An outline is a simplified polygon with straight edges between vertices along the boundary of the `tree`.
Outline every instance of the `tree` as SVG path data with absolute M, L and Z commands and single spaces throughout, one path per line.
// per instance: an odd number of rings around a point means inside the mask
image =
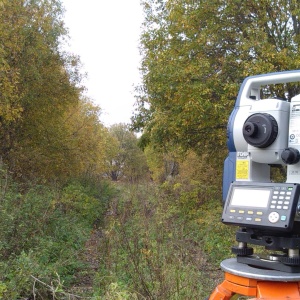
M 142 140 L 145 145 L 150 142 L 165 151 L 177 149 L 184 152 L 190 149 L 199 154 L 207 153 L 209 158 L 219 158 L 223 159 L 226 139 L 226 129 L 227 121 L 241 82 L 246 76 L 300 68 L 299 46 L 300 20 L 299 21 L 300 3 L 295 0 L 230 1 L 226 0 L 209 1 L 177 0 L 144 0 L 143 4 L 145 15 L 144 29 L 141 38 L 142 66 L 141 70 L 143 75 L 142 85 L 137 89 L 137 109 L 133 121 L 133 128 L 143 132 Z M 267 92 L 273 95 L 284 97 L 286 91 L 290 97 L 299 92 L 299 85 L 289 85 L 284 87 L 269 87 Z
M 158 151 L 151 146 L 153 145 L 148 145 L 144 150 L 145 155 L 147 160 L 147 165 L 148 165 L 152 180 L 158 182 L 162 183 L 169 179 L 173 179 L 181 173 L 181 167 L 179 164 L 179 158 L 176 154 L 171 152 L 167 153 L 163 153 Z
M 108 160 L 108 175 L 112 180 L 116 181 L 122 179 L 132 181 L 136 181 L 147 176 L 148 170 L 146 162 L 146 158 L 141 150 L 138 146 L 138 140 L 136 136 L 129 129 L 128 125 L 124 124 L 115 124 L 110 127 L 109 131 L 111 135 L 114 139 L 114 146 L 109 149 L 114 150 L 111 153 L 110 160 Z
M 59 152 L 61 155 L 61 165 L 59 169 L 67 167 L 66 173 L 71 177 L 78 177 L 83 176 L 87 178 L 101 178 L 106 166 L 105 163 L 107 156 L 106 148 L 112 143 L 112 139 L 108 131 L 99 120 L 101 109 L 93 104 L 89 99 L 80 98 L 81 100 L 76 107 L 70 107 L 65 117 L 64 127 L 60 129 L 66 133 L 64 135 L 65 139 L 57 141 L 61 150 L 64 150 Z
M 93 105 L 91 101 L 83 96 L 81 82 L 80 63 L 79 58 L 62 51 L 62 44 L 67 38 L 67 32 L 63 22 L 63 8 L 60 0 L 2 0 L 0 4 L 0 28 L 1 32 L 0 67 L 0 129 L 0 155 L 2 159 L 8 166 L 15 178 L 24 181 L 30 180 L 47 181 L 64 181 L 71 177 L 88 176 L 98 176 L 103 172 L 104 160 L 104 149 L 109 135 L 99 120 L 100 108 Z

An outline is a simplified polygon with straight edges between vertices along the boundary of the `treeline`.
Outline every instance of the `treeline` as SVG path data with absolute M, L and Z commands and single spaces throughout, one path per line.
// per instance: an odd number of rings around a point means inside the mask
M 203 156 L 203 161 L 221 171 L 223 166 L 222 162 L 226 154 L 226 131 L 227 121 L 234 104 L 240 85 L 246 76 L 297 69 L 300 68 L 299 44 L 300 40 L 300 2 L 295 0 L 230 1 L 158 0 L 146 0 L 142 2 L 145 16 L 141 38 L 142 68 L 143 80 L 141 86 L 137 88 L 137 109 L 133 121 L 133 128 L 143 131 L 141 145 L 158 148 L 164 153 L 175 153 L 180 156 L 188 151 L 195 152 L 199 158 Z M 282 87 L 266 87 L 266 95 L 284 98 L 300 93 L 299 85 L 286 85 Z
M 118 179 L 125 160 L 121 162 L 119 151 L 124 143 L 121 136 L 117 132 L 121 130 L 132 142 L 135 137 L 124 125 L 120 124 L 108 130 L 100 121 L 101 110 L 85 97 L 79 58 L 63 50 L 68 37 L 63 18 L 63 9 L 61 1 L 51 0 L 32 1 L 20 0 L 5 0 L 0 2 L 0 30 L 1 34 L 0 63 L 0 155 L 2 163 L 6 165 L 15 179 L 24 183 L 34 181 L 41 183 L 64 183 L 71 179 L 83 177 L 96 178 L 119 171 L 118 178 L 114 175 L 114 179 Z M 110 165 L 114 155 L 119 155 L 115 160 L 115 166 Z M 133 178 L 137 174 L 126 174 Z
M 259 1 L 230 1 L 210 2 L 151 0 L 143 1 L 145 16 L 141 38 L 142 62 L 141 68 L 143 79 L 141 86 L 137 88 L 137 109 L 132 121 L 132 128 L 142 132 L 140 145 L 145 151 L 142 155 L 133 145 L 136 141 L 134 136 L 125 125 L 120 124 L 108 129 L 101 122 L 101 109 L 84 96 L 79 58 L 64 51 L 62 47 L 68 36 L 63 19 L 63 7 L 61 1 L 53 0 L 3 0 L 0 7 L 1 33 L 0 66 L 1 79 L 0 90 L 0 156 L 2 162 L 16 180 L 23 183 L 32 181 L 64 183 L 70 179 L 83 177 L 92 178 L 109 177 L 116 180 L 122 175 L 131 180 L 141 177 L 145 172 L 145 153 L 152 178 L 163 180 L 180 172 L 180 163 L 190 155 L 216 168 L 219 175 L 222 170 L 222 162 L 226 153 L 226 124 L 241 82 L 248 75 L 295 69 L 299 68 L 300 4 L 296 1 L 271 0 Z M 299 91 L 299 87 L 286 85 L 285 90 L 273 88 L 269 92 L 277 96 L 286 97 L 286 90 L 290 96 Z M 125 160 L 132 165 L 124 172 Z M 135 163 L 133 157 L 140 157 Z
M 64 180 L 72 175 L 78 176 L 83 173 L 93 172 L 99 168 L 99 159 L 103 153 L 100 144 L 105 142 L 105 131 L 98 118 L 99 109 L 93 106 L 88 100 L 83 98 L 78 58 L 62 51 L 61 41 L 67 37 L 67 32 L 63 25 L 63 13 L 61 3 L 57 1 L 2 1 L 0 13 L 1 25 L 1 89 L 1 154 L 3 162 L 9 166 L 9 171 L 13 173 L 15 177 L 21 180 Z

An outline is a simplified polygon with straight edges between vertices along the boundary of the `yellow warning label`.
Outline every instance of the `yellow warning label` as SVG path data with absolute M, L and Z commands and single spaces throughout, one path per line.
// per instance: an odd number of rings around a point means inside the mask
M 247 160 L 237 160 L 236 163 L 236 179 L 248 179 L 249 177 L 249 161 Z

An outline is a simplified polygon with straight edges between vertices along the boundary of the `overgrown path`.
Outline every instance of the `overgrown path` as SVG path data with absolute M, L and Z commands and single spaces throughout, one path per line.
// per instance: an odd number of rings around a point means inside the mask
M 92 231 L 90 237 L 85 246 L 84 259 L 88 266 L 88 270 L 77 289 L 83 289 L 87 292 L 95 288 L 102 292 L 103 298 L 96 299 L 159 299 L 163 300 L 184 299 L 204 299 L 224 277 L 217 263 L 212 263 L 212 258 L 204 252 L 203 240 L 212 228 L 201 226 L 197 223 L 197 218 L 192 218 L 184 212 L 182 207 L 169 195 L 152 185 L 124 185 L 118 186 L 119 191 L 118 196 L 113 199 L 107 212 L 103 226 Z M 123 298 L 118 298 L 121 294 Z
M 101 254 L 99 251 L 100 244 L 103 237 L 102 229 L 96 228 L 91 231 L 90 237 L 85 244 L 85 248 L 82 255 L 82 259 L 86 266 L 86 271 L 84 274 L 80 274 L 77 279 L 78 283 L 72 290 L 77 294 L 84 295 L 92 295 L 93 293 L 94 278 L 99 270 L 99 266 Z

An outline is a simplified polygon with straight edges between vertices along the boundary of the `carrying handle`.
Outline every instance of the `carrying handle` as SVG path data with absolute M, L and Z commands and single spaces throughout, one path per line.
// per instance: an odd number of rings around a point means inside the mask
M 241 87 L 238 95 L 237 100 L 236 106 L 247 105 L 251 105 L 251 102 L 255 101 L 260 100 L 260 94 L 261 86 L 271 84 L 279 84 L 284 83 L 295 82 L 300 81 L 300 70 L 294 70 L 292 71 L 288 71 L 272 73 L 254 76 L 247 77 L 244 81 Z

